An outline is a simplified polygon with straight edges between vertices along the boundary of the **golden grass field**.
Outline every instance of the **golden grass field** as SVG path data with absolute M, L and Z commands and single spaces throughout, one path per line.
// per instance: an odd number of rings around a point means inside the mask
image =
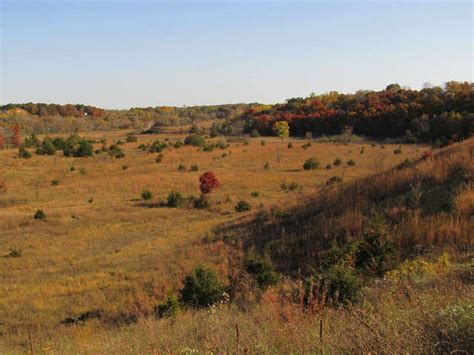
M 198 151 L 197 147 L 167 148 L 162 163 L 155 163 L 156 155 L 138 150 L 137 145 L 159 139 L 184 139 L 184 134 L 140 135 L 137 143 L 127 143 L 122 146 L 126 158 L 113 159 L 105 153 L 89 158 L 67 158 L 59 151 L 56 156 L 36 156 L 25 160 L 16 158 L 16 150 L 0 150 L 0 173 L 6 182 L 7 191 L 0 194 L 0 311 L 0 342 L 24 341 L 26 334 L 49 330 L 53 333 L 61 320 L 97 308 L 105 309 L 112 313 L 141 306 L 163 298 L 169 288 L 178 287 L 182 277 L 198 264 L 213 266 L 223 278 L 228 270 L 225 252 L 200 242 L 217 226 L 240 217 L 234 210 L 235 203 L 243 198 L 251 203 L 253 210 L 273 205 L 285 206 L 297 202 L 299 196 L 312 194 L 333 175 L 344 176 L 344 181 L 350 181 L 395 166 L 407 158 L 418 158 L 427 148 L 413 145 L 401 146 L 402 153 L 397 155 L 392 152 L 399 145 L 361 143 L 339 144 L 313 142 L 307 150 L 301 148 L 305 140 L 290 139 L 295 148 L 290 149 L 277 138 L 249 138 L 249 144 L 232 143 L 228 149 L 209 152 Z M 212 207 L 209 211 L 188 208 L 144 207 L 140 199 L 141 191 L 148 188 L 154 195 L 153 203 L 165 199 L 171 190 L 179 190 L 184 196 L 199 195 L 199 175 L 206 171 L 214 171 L 222 183 L 222 188 L 211 195 Z M 108 145 L 119 139 L 124 141 L 128 131 L 86 132 L 80 136 L 97 140 L 106 139 Z M 305 160 L 313 156 L 321 162 L 320 169 L 305 171 L 302 167 Z M 300 191 L 284 192 L 279 185 L 293 182 L 302 186 Z M 36 209 L 42 209 L 48 217 L 43 221 L 33 219 Z M 338 156 L 344 161 L 341 166 L 325 169 Z M 11 248 L 21 249 L 22 257 L 7 257 Z M 198 165 L 199 172 L 188 171 L 193 164 Z M 185 164 L 187 171 L 178 171 L 178 164 Z M 345 162 L 351 158 L 357 165 L 350 167 Z M 259 198 L 250 197 L 251 191 L 259 191 Z M 51 184 L 54 179 L 60 180 L 58 187 Z M 272 169 L 262 168 L 267 161 Z M 277 163 L 277 151 L 281 159 Z

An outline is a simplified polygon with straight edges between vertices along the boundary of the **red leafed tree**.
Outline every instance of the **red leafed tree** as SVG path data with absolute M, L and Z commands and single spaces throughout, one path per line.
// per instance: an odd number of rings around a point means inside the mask
M 19 147 L 21 143 L 21 135 L 20 130 L 18 126 L 11 126 L 12 135 L 11 140 L 13 146 L 15 147 Z
M 3 135 L 1 133 L 0 135 L 0 149 L 5 149 L 5 139 Z
M 199 179 L 200 183 L 200 189 L 203 195 L 204 194 L 208 194 L 212 192 L 213 190 L 218 189 L 221 185 L 216 175 L 212 172 L 207 172 L 203 174 L 202 174 Z

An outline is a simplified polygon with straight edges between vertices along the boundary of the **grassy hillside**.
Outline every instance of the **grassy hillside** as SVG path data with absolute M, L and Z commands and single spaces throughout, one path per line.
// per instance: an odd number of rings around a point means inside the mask
M 7 191 L 0 194 L 0 243 L 4 257 L 0 259 L 0 352 L 23 351 L 62 353 L 224 352 L 388 352 L 437 352 L 468 349 L 473 322 L 472 258 L 474 193 L 472 189 L 474 140 L 469 140 L 427 155 L 427 147 L 371 144 L 364 142 L 348 144 L 317 143 L 301 148 L 307 141 L 291 139 L 292 149 L 275 138 L 230 142 L 229 147 L 208 152 L 189 146 L 165 149 L 161 163 L 155 161 L 157 156 L 137 148 L 156 139 L 183 140 L 183 135 L 165 134 L 139 137 L 137 142 L 123 144 L 124 159 L 112 159 L 106 153 L 87 158 L 33 155 L 29 160 L 16 159 L 14 150 L 0 151 L 1 172 Z M 214 269 L 231 297 L 203 310 L 183 310 L 176 315 L 155 320 L 154 307 L 182 286 L 181 279 L 200 263 Z M 174 189 L 186 196 L 199 195 L 199 174 L 211 170 L 220 178 L 223 187 L 211 196 L 211 208 L 201 211 L 190 207 L 171 208 L 160 205 Z M 280 273 L 278 285 L 260 288 L 245 263 L 251 254 Z M 343 291 L 331 292 L 331 283 L 321 284 L 342 269 L 357 286 L 357 299 L 339 303 Z M 125 141 L 126 131 L 110 133 L 82 134 L 95 140 Z M 240 214 L 234 208 L 240 199 L 249 202 L 252 212 Z M 320 161 L 319 169 L 303 170 L 303 163 L 312 156 Z M 144 188 L 154 193 L 151 202 L 139 199 Z M 45 221 L 32 218 L 37 208 L 46 212 Z M 75 320 L 71 326 L 60 322 L 68 318 Z M 378 252 L 364 259 L 364 252 Z M 11 255 L 13 250 L 22 251 L 20 256 Z M 191 165 L 198 165 L 198 171 L 191 171 Z M 187 169 L 177 170 L 181 163 Z

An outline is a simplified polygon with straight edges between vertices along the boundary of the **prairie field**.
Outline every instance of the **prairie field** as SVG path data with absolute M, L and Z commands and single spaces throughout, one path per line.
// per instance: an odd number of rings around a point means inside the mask
M 400 154 L 393 154 L 400 145 L 365 142 L 342 144 L 313 141 L 305 150 L 302 146 L 308 141 L 303 139 L 253 138 L 229 143 L 227 148 L 206 152 L 196 147 L 166 148 L 161 163 L 155 161 L 157 155 L 138 149 L 138 145 L 156 140 L 184 140 L 185 134 L 165 133 L 157 135 L 140 135 L 137 142 L 121 145 L 126 157 L 115 160 L 104 152 L 85 159 L 66 157 L 59 152 L 54 156 L 34 156 L 30 159 L 17 159 L 15 150 L 0 150 L 0 170 L 6 183 L 6 192 L 0 195 L 0 254 L 6 257 L 0 257 L 0 341 L 24 341 L 26 334 L 55 329 L 63 319 L 94 309 L 103 309 L 119 318 L 123 312 L 143 307 L 149 309 L 170 290 L 179 287 L 182 277 L 198 264 L 213 267 L 223 279 L 228 275 L 230 259 L 225 247 L 204 242 L 217 226 L 240 219 L 243 214 L 233 211 L 238 200 L 248 200 L 253 212 L 273 206 L 286 207 L 297 204 L 303 196 L 314 194 L 331 176 L 338 176 L 349 182 L 395 166 L 406 159 L 416 159 L 427 149 L 423 146 L 402 145 Z M 199 196 L 199 176 L 205 171 L 213 171 L 221 181 L 222 187 L 211 194 L 211 209 L 199 210 L 188 207 L 172 208 L 161 205 L 171 191 L 179 191 L 185 196 Z M 119 140 L 125 142 L 128 131 L 80 133 L 82 137 L 111 144 Z M 320 168 L 312 170 L 303 170 L 303 162 L 312 156 L 320 161 Z M 153 193 L 152 201 L 141 201 L 141 192 L 146 189 Z M 32 218 L 37 208 L 45 212 L 46 220 Z M 21 251 L 21 257 L 7 257 L 12 249 Z M 293 191 L 283 191 L 281 184 L 293 184 Z M 337 157 L 343 161 L 338 167 L 331 164 Z M 191 165 L 196 165 L 199 171 L 190 171 Z M 347 164 L 349 159 L 356 161 L 352 167 Z M 102 143 L 95 143 L 95 149 L 101 148 Z M 178 165 L 184 165 L 187 169 L 179 170 Z M 293 149 L 286 147 L 291 141 Z

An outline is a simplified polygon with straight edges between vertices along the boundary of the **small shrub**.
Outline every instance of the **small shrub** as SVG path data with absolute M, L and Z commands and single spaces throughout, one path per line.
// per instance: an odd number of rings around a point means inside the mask
M 361 155 L 364 154 L 365 149 L 363 146 L 360 150 L 360 153 Z
M 355 166 L 356 164 L 356 163 L 353 159 L 349 159 L 347 162 L 347 165 L 350 166 Z
M 18 249 L 14 247 L 9 249 L 8 257 L 14 257 L 12 258 L 21 257 L 22 255 L 22 250 L 20 249 Z
M 404 160 L 404 161 L 397 165 L 397 169 L 400 170 L 407 168 L 410 168 L 414 166 L 415 164 L 408 158 Z
M 197 209 L 205 209 L 209 208 L 210 204 L 210 203 L 208 195 L 204 194 L 201 194 L 199 198 L 192 198 L 193 207 Z
M 386 225 L 381 221 L 375 220 L 366 230 L 363 235 L 362 240 L 358 246 L 355 255 L 355 267 L 373 272 L 379 276 L 382 276 L 386 271 L 390 270 L 393 266 L 394 247 L 392 242 L 388 238 L 388 233 L 386 229 Z
M 205 138 L 201 135 L 197 134 L 191 134 L 185 138 L 184 144 L 189 145 L 195 146 L 202 147 L 206 146 L 206 142 Z
M 292 149 L 293 147 L 293 145 L 290 141 L 287 146 L 288 149 Z
M 161 163 L 163 159 L 163 154 L 158 154 L 155 160 L 156 163 Z
M 56 154 L 56 148 L 54 144 L 52 139 L 49 137 L 45 137 L 40 147 L 37 148 L 36 153 L 36 154 L 41 155 L 48 155 L 52 156 Z
M 169 293 L 167 298 L 166 301 L 160 304 L 155 307 L 155 315 L 157 318 L 170 317 L 174 317 L 179 312 L 180 308 L 179 302 L 177 298 L 173 293 Z
M 331 164 L 327 164 L 326 167 L 327 170 L 332 169 L 332 165 Z
M 82 176 L 86 175 L 87 171 L 85 168 L 81 167 L 79 170 L 80 175 Z
M 234 208 L 235 211 L 239 213 L 246 212 L 251 210 L 251 206 L 250 205 L 247 201 L 243 200 L 242 200 L 238 202 L 237 203 Z
M 54 186 L 58 186 L 60 184 L 60 180 L 56 179 L 54 179 L 51 181 L 51 185 Z
M 20 147 L 18 153 L 18 158 L 23 159 L 30 159 L 31 157 L 31 153 L 24 147 Z
M 212 172 L 206 172 L 199 177 L 200 186 L 200 190 L 202 194 L 208 194 L 217 189 L 221 186 L 220 182 L 216 175 Z
M 178 171 L 186 171 L 186 166 L 182 164 L 181 163 L 178 167 Z
M 258 191 L 255 191 L 251 192 L 251 197 L 256 198 L 260 197 L 259 196 L 259 192 Z
M 318 160 L 314 158 L 310 158 L 306 160 L 303 165 L 304 170 L 313 170 L 319 168 L 320 164 Z
M 73 166 L 71 166 L 70 169 L 71 173 L 73 171 L 75 171 L 75 167 Z
M 352 267 L 341 264 L 337 264 L 330 267 L 324 275 L 323 279 L 324 283 L 327 288 L 327 292 L 328 298 L 332 300 L 333 304 L 341 303 L 344 304 L 352 303 L 358 300 L 361 289 L 361 285 Z
M 173 146 L 175 149 L 181 148 L 184 144 L 182 141 L 179 140 L 175 142 Z
M 266 145 L 266 141 L 262 140 L 261 140 L 260 144 L 262 145 L 260 146 L 265 146 Z
M 129 143 L 134 143 L 138 141 L 138 140 L 137 136 L 132 134 L 128 134 L 126 138 L 126 142 Z
M 191 275 L 187 275 L 183 280 L 183 288 L 179 290 L 180 294 L 180 301 L 189 306 L 194 308 L 201 307 L 207 307 L 222 300 L 224 293 L 224 285 L 219 280 L 215 272 L 213 271 L 199 266 L 192 271 Z
M 114 158 L 119 159 L 120 159 L 126 156 L 125 155 L 122 150 L 117 144 L 114 144 L 109 147 L 109 155 Z
M 191 171 L 193 171 L 194 172 L 199 170 L 199 167 L 196 165 L 191 165 L 190 170 Z
M 271 167 L 269 163 L 270 162 L 266 162 L 263 167 L 266 171 L 267 170 L 271 169 Z
M 336 158 L 333 163 L 334 166 L 338 166 L 342 164 L 342 160 L 340 158 Z
M 332 176 L 331 178 L 327 180 L 326 184 L 329 185 L 337 184 L 342 182 L 342 178 L 338 176 Z
M 204 146 L 203 151 L 206 152 L 210 152 L 214 150 L 215 148 L 215 146 L 211 144 L 208 144 Z
M 93 198 L 89 198 L 88 201 L 89 204 L 93 203 L 94 199 Z
M 400 147 L 397 148 L 392 152 L 396 155 L 398 155 L 402 153 L 402 151 Z
M 42 211 L 44 210 L 39 209 L 37 210 L 36 211 L 34 215 L 34 219 L 41 220 L 45 220 L 46 218 L 46 216 L 44 212 Z
M 274 270 L 270 258 L 266 257 L 262 257 L 252 252 L 245 258 L 244 267 L 245 271 L 253 277 L 257 283 L 260 288 L 267 288 L 277 283 L 279 279 L 278 274 Z
M 127 169 L 128 171 L 129 166 L 128 165 L 124 165 L 123 167 L 122 165 L 122 170 L 126 171 Z
M 163 143 L 158 140 L 156 140 L 148 147 L 148 151 L 151 153 L 159 153 L 163 151 L 167 146 L 167 144 L 165 143 Z
M 248 146 L 249 145 L 249 141 L 248 140 L 244 140 L 243 144 L 244 146 Z
M 172 191 L 168 196 L 167 199 L 167 203 L 168 207 L 177 208 L 181 206 L 182 202 L 182 196 L 180 192 L 176 191 Z
M 290 191 L 294 191 L 298 189 L 301 189 L 301 185 L 297 184 L 299 183 L 293 182 L 288 185 L 288 190 Z
M 256 129 L 252 129 L 250 132 L 250 137 L 255 138 L 259 137 L 260 135 L 259 131 Z
M 145 201 L 149 201 L 150 200 L 154 197 L 153 196 L 152 192 L 146 189 L 144 190 L 143 190 L 141 194 L 141 198 Z

